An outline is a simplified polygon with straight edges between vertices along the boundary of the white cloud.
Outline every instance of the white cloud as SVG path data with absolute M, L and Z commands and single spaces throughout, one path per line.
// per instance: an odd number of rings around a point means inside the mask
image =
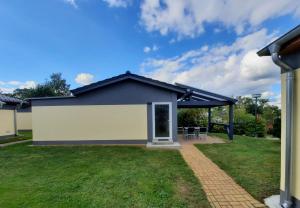
M 259 48 L 267 43 L 272 39 L 275 38 L 275 34 L 268 34 L 266 28 L 261 30 L 242 37 L 237 38 L 233 43 L 228 45 L 220 44 L 209 46 L 205 45 L 195 50 L 188 51 L 178 56 L 164 59 L 147 59 L 141 66 L 141 71 L 144 75 L 167 82 L 178 82 L 223 94 L 229 96 L 233 96 L 244 95 L 261 92 L 270 91 L 272 85 L 280 82 L 280 70 L 271 62 L 270 57 L 260 58 L 255 53 Z
M 19 81 L 10 81 L 8 82 L 7 83 L 7 84 L 12 85 L 21 85 L 23 83 Z
M 144 50 L 143 48 L 144 53 L 148 53 L 152 51 L 153 52 L 157 51 L 159 48 L 158 46 L 154 44 L 152 47 L 148 46 L 144 47 Z
M 87 85 L 93 82 L 94 75 L 87 73 L 81 73 L 77 75 L 75 79 L 76 83 L 80 84 L 81 85 Z
M 37 85 L 35 81 L 26 81 L 26 82 L 21 84 L 21 85 L 18 87 L 22 89 L 27 88 L 33 88 L 37 86 L 35 85 Z
M 78 6 L 76 2 L 76 0 L 65 0 L 63 1 L 69 4 L 76 9 L 78 8 Z
M 225 0 L 223 1 L 217 0 L 144 0 L 141 6 L 141 22 L 145 27 L 147 31 L 158 31 L 162 35 L 173 33 L 177 34 L 177 38 L 180 39 L 184 37 L 195 37 L 203 32 L 205 23 L 219 23 L 228 28 L 233 28 L 237 34 L 242 34 L 246 28 L 251 31 L 259 26 L 266 20 L 289 14 L 300 17 L 300 1 L 290 0 L 275 0 L 271 1 L 267 0 L 253 0 L 249 1 L 233 0 Z
M 151 48 L 147 46 L 146 47 L 145 46 L 143 50 L 145 54 L 146 53 L 147 53 L 151 51 Z
M 133 2 L 130 0 L 102 0 L 107 3 L 109 7 L 121 7 L 125 8 L 131 4 Z
M 0 81 L 0 85 L 4 87 L 0 87 L 0 92 L 5 93 L 12 93 L 15 89 L 20 88 L 20 89 L 29 88 L 34 88 L 36 86 L 36 82 L 34 81 L 27 81 L 23 82 L 14 80 L 13 81 L 9 81 L 5 82 L 6 81 Z

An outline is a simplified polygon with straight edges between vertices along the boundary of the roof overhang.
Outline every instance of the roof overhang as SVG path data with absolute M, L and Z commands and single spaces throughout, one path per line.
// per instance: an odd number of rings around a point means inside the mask
M 297 26 L 288 32 L 272 42 L 257 52 L 258 55 L 261 56 L 270 56 L 271 54 L 270 50 L 269 50 L 271 46 L 277 45 L 281 46 L 281 50 L 280 50 L 279 54 L 284 55 L 292 52 L 295 50 L 300 48 L 300 25 Z

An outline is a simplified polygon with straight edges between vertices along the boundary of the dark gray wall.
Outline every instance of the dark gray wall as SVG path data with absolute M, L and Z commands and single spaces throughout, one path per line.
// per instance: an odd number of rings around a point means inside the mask
M 32 106 L 53 106 L 76 105 L 114 105 L 143 104 L 147 104 L 148 135 L 148 140 L 152 141 L 152 102 L 172 102 L 172 114 L 173 124 L 172 128 L 173 140 L 177 142 L 177 93 L 166 89 L 149 85 L 132 80 L 126 80 L 121 82 L 88 92 L 87 93 L 70 98 L 44 99 L 36 100 L 32 100 Z

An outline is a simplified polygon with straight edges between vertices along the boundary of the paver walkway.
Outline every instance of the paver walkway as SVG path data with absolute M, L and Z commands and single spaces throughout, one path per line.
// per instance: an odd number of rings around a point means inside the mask
M 181 142 L 182 147 L 180 151 L 183 157 L 200 181 L 211 205 L 215 208 L 224 207 L 252 208 L 263 207 L 267 207 L 255 199 L 214 163 L 209 159 L 199 150 L 194 146 L 192 142 Z

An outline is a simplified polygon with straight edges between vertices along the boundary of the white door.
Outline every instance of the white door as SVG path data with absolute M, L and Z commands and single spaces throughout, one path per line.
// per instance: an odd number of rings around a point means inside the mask
M 153 140 L 156 141 L 172 141 L 172 103 L 166 102 L 156 102 L 152 104 L 152 110 L 153 130 Z

